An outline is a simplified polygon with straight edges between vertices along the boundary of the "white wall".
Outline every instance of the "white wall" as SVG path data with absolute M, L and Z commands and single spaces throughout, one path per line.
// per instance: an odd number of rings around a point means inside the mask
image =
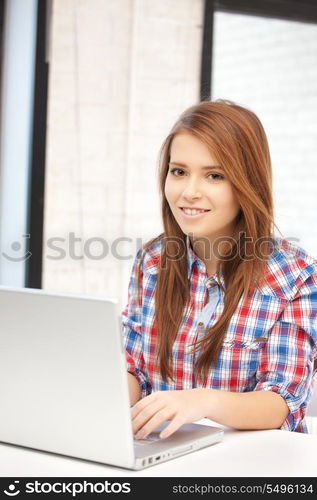
M 132 261 L 137 249 L 136 237 L 145 241 L 161 232 L 160 214 L 157 181 L 158 153 L 162 142 L 179 114 L 188 106 L 199 100 L 199 84 L 203 11 L 203 0 L 162 1 L 140 0 L 54 0 L 52 29 L 49 91 L 47 169 L 45 201 L 45 229 L 44 242 L 55 236 L 69 240 L 68 233 L 72 232 L 85 243 L 90 238 L 104 238 L 109 243 L 121 236 L 133 238 L 133 243 L 118 247 L 119 252 L 132 256 L 126 262 L 110 256 L 97 261 L 87 257 L 77 260 L 67 257 L 52 261 L 49 257 L 58 253 L 44 246 L 44 266 L 43 287 L 47 289 L 81 292 L 96 295 L 118 296 L 123 308 L 127 297 L 127 287 Z M 102 256 L 102 242 L 88 248 L 92 254 Z M 75 247 L 78 257 L 82 246 L 79 241 Z M 60 246 L 67 251 L 67 244 L 63 242 Z

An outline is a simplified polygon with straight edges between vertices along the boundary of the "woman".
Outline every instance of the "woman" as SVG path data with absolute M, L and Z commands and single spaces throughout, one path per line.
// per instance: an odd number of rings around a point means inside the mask
M 229 101 L 199 102 L 181 115 L 162 146 L 160 166 L 160 184 L 164 233 L 144 245 L 137 254 L 130 279 L 128 304 L 123 313 L 123 330 L 127 361 L 133 428 L 137 438 L 144 438 L 161 423 L 170 421 L 159 437 L 167 438 L 182 425 L 206 417 L 218 423 L 238 429 L 280 429 L 307 433 L 304 417 L 312 392 L 312 380 L 317 368 L 316 357 L 317 335 L 317 261 L 299 247 L 282 238 L 274 237 L 271 161 L 266 136 L 260 121 L 254 113 Z

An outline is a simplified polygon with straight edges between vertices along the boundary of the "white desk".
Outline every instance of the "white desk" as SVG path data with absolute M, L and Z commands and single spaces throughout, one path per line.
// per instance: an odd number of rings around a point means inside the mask
M 259 431 L 237 431 L 226 428 L 223 441 L 215 445 L 161 464 L 139 471 L 133 471 L 52 454 L 4 444 L 0 444 L 0 476 L 5 477 L 102 477 L 154 476 L 173 477 L 231 477 L 317 477 L 317 435 L 294 433 L 279 430 Z M 205 420 L 200 423 L 210 424 L 209 420 Z

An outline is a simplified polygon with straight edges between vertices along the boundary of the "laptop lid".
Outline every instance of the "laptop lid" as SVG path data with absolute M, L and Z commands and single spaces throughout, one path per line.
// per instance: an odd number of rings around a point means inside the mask
M 1 286 L 0 291 L 0 397 L 1 404 L 0 419 L 0 441 L 129 468 L 134 466 L 133 438 L 129 402 L 126 367 L 119 324 L 118 306 L 115 300 L 84 297 L 79 295 L 56 293 L 32 289 L 16 289 Z

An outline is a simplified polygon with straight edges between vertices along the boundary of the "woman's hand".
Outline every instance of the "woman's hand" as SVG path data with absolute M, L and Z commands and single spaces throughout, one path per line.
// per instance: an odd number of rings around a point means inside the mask
M 176 431 L 179 427 L 185 423 L 190 423 L 203 418 L 208 414 L 207 406 L 210 405 L 209 395 L 210 389 L 198 388 L 197 389 L 166 391 L 158 391 L 144 398 L 136 403 L 132 409 L 132 417 L 133 431 L 137 439 L 143 439 L 155 429 L 159 425 L 167 421 L 171 421 L 169 425 L 160 433 L 160 438 L 167 438 Z

